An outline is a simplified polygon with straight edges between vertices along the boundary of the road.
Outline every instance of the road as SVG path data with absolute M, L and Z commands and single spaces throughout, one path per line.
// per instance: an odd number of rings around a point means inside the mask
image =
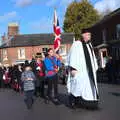
M 57 106 L 55 105 L 51 102 L 49 104 L 45 104 L 43 99 L 39 98 L 36 99 L 33 107 L 31 110 L 27 110 L 25 105 L 23 101 L 24 98 L 22 94 L 17 93 L 12 90 L 5 89 L 1 89 L 0 92 L 0 120 L 119 120 L 120 118 L 120 85 L 101 84 L 99 82 L 98 87 L 99 85 L 100 101 L 99 109 L 97 110 L 88 110 L 80 108 L 78 108 L 75 110 L 73 110 L 67 107 L 66 105 L 67 101 L 67 97 L 66 90 L 65 86 L 61 85 L 59 87 L 59 91 L 60 95 L 59 96 L 61 103 L 61 104 Z

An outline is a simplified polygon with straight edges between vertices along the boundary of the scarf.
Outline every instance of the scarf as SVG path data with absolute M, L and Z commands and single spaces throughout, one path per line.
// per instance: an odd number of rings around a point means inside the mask
M 85 57 L 86 62 L 85 60 L 87 68 L 89 77 L 90 78 L 90 82 L 91 86 L 93 86 L 94 85 L 96 90 L 97 100 L 99 96 L 98 97 L 97 89 L 95 84 L 95 80 L 93 72 L 92 64 L 89 52 L 87 47 L 87 43 L 89 45 L 92 55 L 93 58 L 93 53 L 92 49 L 90 45 L 90 42 L 84 43 L 86 42 L 82 41 L 83 48 Z M 92 92 L 94 92 L 94 87 L 92 87 L 92 88 Z

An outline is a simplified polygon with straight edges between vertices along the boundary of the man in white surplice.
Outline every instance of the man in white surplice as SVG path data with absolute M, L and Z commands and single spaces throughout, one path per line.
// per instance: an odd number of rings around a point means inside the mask
M 82 30 L 82 35 L 83 39 L 82 40 L 74 41 L 69 52 L 67 62 L 70 69 L 68 77 L 67 85 L 68 93 L 69 93 L 75 97 L 82 97 L 83 100 L 88 101 L 98 101 L 98 96 L 97 79 L 96 72 L 98 68 L 97 61 L 94 52 L 93 48 L 90 42 L 91 37 L 91 33 L 87 30 L 89 29 L 86 29 Z

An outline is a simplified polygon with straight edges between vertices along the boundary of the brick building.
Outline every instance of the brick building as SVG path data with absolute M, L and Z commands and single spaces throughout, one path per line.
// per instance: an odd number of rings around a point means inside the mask
M 118 8 L 118 9 L 114 11 L 107 15 L 97 23 L 90 28 L 92 33 L 93 41 L 94 46 L 98 52 L 98 55 L 100 58 L 99 57 L 100 61 L 100 65 L 101 67 L 105 67 L 106 62 L 104 61 L 106 61 L 106 57 L 111 56 L 112 56 L 112 57 L 116 62 L 116 60 L 120 60 L 120 8 Z
M 9 65 L 21 63 L 25 61 L 26 60 L 31 60 L 34 56 L 35 58 L 36 53 L 43 52 L 45 52 L 47 48 L 53 47 L 54 35 L 52 34 L 26 34 L 20 35 L 16 34 L 18 35 L 10 35 L 9 39 L 3 39 L 3 42 L 1 46 L 0 47 L 0 59 L 2 64 L 5 65 Z M 61 44 L 60 53 L 64 60 L 69 49 L 73 41 L 74 35 L 73 33 L 63 33 L 61 36 L 62 40 Z M 10 33 L 9 31 L 8 33 Z

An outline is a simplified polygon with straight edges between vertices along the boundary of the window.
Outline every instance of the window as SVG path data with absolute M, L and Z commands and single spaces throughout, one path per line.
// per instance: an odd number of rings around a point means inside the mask
M 100 64 L 101 68 L 105 68 L 106 66 L 107 61 L 108 63 L 108 56 L 107 49 L 105 48 L 101 49 L 100 50 Z
M 3 61 L 4 61 L 8 59 L 7 54 L 7 50 L 5 49 L 3 49 Z
M 47 52 L 48 48 L 46 47 L 41 49 L 43 50 L 42 51 L 45 56 L 47 56 Z
M 112 55 L 115 60 L 119 60 L 120 58 L 120 48 L 118 47 L 112 47 Z
M 103 29 L 102 33 L 102 37 L 104 42 L 106 41 L 106 29 Z
M 42 48 L 42 52 L 45 53 L 43 52 L 47 52 L 48 48 Z
M 106 57 L 107 56 L 107 52 L 105 51 L 103 51 L 103 57 Z
M 18 59 L 25 59 L 25 48 L 19 48 L 18 51 Z
M 117 34 L 116 32 L 117 35 L 117 39 L 120 39 L 120 25 L 119 23 L 116 27 L 117 31 L 116 29 Z
M 66 55 L 66 46 L 65 45 L 61 45 L 59 51 L 60 55 Z

